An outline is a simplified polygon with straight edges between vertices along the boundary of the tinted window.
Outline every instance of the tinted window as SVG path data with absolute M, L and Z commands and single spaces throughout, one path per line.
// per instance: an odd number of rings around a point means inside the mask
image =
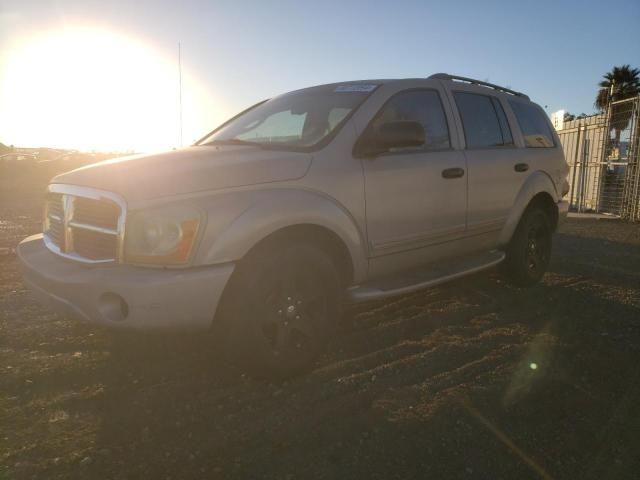
M 507 124 L 507 130 L 504 138 L 497 112 L 492 97 L 484 95 L 461 92 L 456 92 L 454 95 L 463 125 L 467 148 L 497 147 L 512 143 L 511 139 L 511 135 Z
M 401 121 L 408 121 L 419 122 L 423 127 L 425 134 L 425 144 L 417 148 L 430 150 L 450 148 L 449 130 L 440 97 L 436 91 L 426 90 L 414 90 L 397 94 L 388 101 L 377 114 L 370 127 L 374 132 L 386 123 Z
M 548 122 L 541 110 L 532 104 L 510 101 L 509 103 L 516 117 L 521 129 L 527 147 L 537 148 L 554 147 L 553 136 Z

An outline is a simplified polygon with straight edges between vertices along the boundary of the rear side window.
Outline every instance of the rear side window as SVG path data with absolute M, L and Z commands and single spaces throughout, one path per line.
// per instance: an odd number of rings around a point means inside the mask
M 526 147 L 535 148 L 547 148 L 554 147 L 554 142 L 553 137 L 549 123 L 541 110 L 532 104 L 513 101 L 508 101 L 515 115 L 524 137 Z
M 467 148 L 477 148 L 500 147 L 513 144 L 512 137 L 506 117 L 502 108 L 498 101 L 492 97 L 484 95 L 464 92 L 455 92 L 454 96 L 462 120 Z
M 450 148 L 449 132 L 444 110 L 438 92 L 433 90 L 409 90 L 395 95 L 386 103 L 376 115 L 369 128 L 375 131 L 386 123 L 401 121 L 408 121 L 419 122 L 423 127 L 425 134 L 425 144 L 418 148 L 422 150 L 437 150 Z

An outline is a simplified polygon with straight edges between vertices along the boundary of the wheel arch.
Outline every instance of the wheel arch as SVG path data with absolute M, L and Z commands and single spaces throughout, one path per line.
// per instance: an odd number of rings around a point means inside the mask
M 554 232 L 558 225 L 559 215 L 557 203 L 560 199 L 558 193 L 552 180 L 545 172 L 537 171 L 532 174 L 525 183 L 516 197 L 512 210 L 501 232 L 499 242 L 501 246 L 507 245 L 511 239 L 524 212 L 532 205 L 539 205 L 548 213 L 552 223 L 552 227 Z
M 335 258 L 337 265 L 349 283 L 361 281 L 366 276 L 368 268 L 365 239 L 352 216 L 334 200 L 314 192 L 291 190 L 280 190 L 259 193 L 245 210 L 225 229 L 214 240 L 203 255 L 202 263 L 207 264 L 229 262 L 240 262 L 251 252 L 268 244 L 299 241 L 317 245 Z
M 551 222 L 551 227 L 554 232 L 558 227 L 559 213 L 557 204 L 554 201 L 552 196 L 547 192 L 539 192 L 531 199 L 525 210 L 530 208 L 536 206 L 540 207 L 548 216 Z
M 338 270 L 346 285 L 350 285 L 354 280 L 354 265 L 349 250 L 343 240 L 334 232 L 326 227 L 315 224 L 307 223 L 305 224 L 294 224 L 279 229 L 269 234 L 254 245 L 244 256 L 240 261 L 241 262 L 256 252 L 263 250 L 270 251 L 271 249 L 299 243 L 307 245 L 311 245 L 321 250 L 333 259 Z

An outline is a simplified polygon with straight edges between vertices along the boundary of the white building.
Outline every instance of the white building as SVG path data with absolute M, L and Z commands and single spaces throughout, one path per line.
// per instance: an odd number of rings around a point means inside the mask
M 564 120 L 565 110 L 558 110 L 558 111 L 551 113 L 550 118 L 553 125 L 556 130 L 562 130 L 564 127 Z

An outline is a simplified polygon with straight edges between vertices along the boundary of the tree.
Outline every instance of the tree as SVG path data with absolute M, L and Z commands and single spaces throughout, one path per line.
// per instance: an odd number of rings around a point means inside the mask
M 574 115 L 569 112 L 565 112 L 564 114 L 563 121 L 566 122 L 572 121 L 576 119 L 575 115 Z
M 632 69 L 628 63 L 619 67 L 614 66 L 612 70 L 603 75 L 603 80 L 598 83 L 600 88 L 597 94 L 594 105 L 600 112 L 604 112 L 611 102 L 622 100 L 640 95 L 640 70 L 636 68 Z M 626 105 L 613 105 L 610 117 L 611 119 L 610 128 L 615 131 L 615 145 L 619 145 L 621 133 L 628 126 L 633 110 Z

